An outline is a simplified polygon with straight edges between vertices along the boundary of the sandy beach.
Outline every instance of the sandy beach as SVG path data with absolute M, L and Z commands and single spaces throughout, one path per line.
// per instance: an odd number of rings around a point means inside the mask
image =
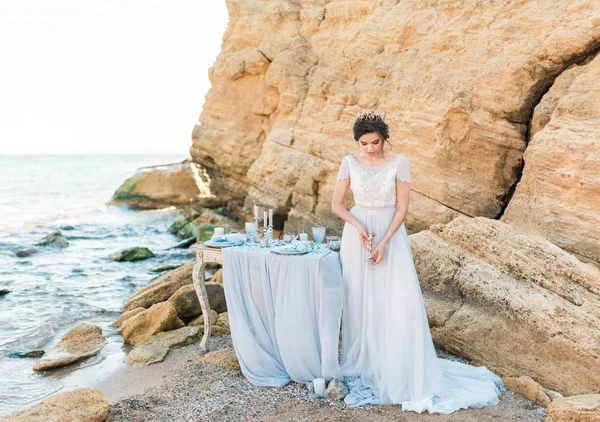
M 292 382 L 282 388 L 262 387 L 251 385 L 239 370 L 227 370 L 218 365 L 202 361 L 202 355 L 197 344 L 171 350 L 165 361 L 144 367 L 122 369 L 95 385 L 104 393 L 111 405 L 107 421 L 191 421 L 204 420 L 225 421 L 229 420 L 292 421 L 310 420 L 331 421 L 361 421 L 365 420 L 392 421 L 456 421 L 475 422 L 496 420 L 501 421 L 543 421 L 545 417 L 544 409 L 534 404 L 520 395 L 503 389 L 499 404 L 479 409 L 464 409 L 448 415 L 408 412 L 402 412 L 400 406 L 373 406 L 349 409 L 343 402 L 331 402 L 324 399 L 310 399 L 306 385 Z M 232 347 L 231 336 L 212 337 L 209 352 Z M 456 358 L 442 351 L 438 350 L 438 356 Z

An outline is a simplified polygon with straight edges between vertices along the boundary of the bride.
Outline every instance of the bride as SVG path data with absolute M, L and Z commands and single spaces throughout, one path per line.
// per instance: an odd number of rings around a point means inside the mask
M 497 404 L 503 381 L 484 366 L 477 367 L 437 357 L 431 336 L 419 282 L 404 222 L 408 211 L 410 187 L 410 166 L 405 156 L 384 151 L 384 142 L 389 142 L 389 130 L 382 113 L 376 110 L 363 110 L 356 116 L 353 129 L 358 151 L 342 159 L 332 200 L 332 211 L 345 221 L 342 236 L 340 254 L 345 285 L 344 309 L 342 319 L 342 348 L 341 371 L 350 390 L 344 401 L 350 406 L 369 404 L 400 404 L 403 411 L 439 413 L 451 413 L 461 408 L 480 407 Z M 348 212 L 342 203 L 350 186 L 356 204 Z M 374 233 L 372 254 L 367 251 L 368 233 Z

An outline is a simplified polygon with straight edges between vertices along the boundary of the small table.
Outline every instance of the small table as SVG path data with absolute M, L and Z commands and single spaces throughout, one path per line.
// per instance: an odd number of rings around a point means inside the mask
M 245 245 L 222 249 L 223 281 L 233 345 L 243 374 L 254 385 L 281 387 L 292 380 L 303 383 L 321 377 L 326 379 L 340 378 L 340 368 L 338 358 L 339 335 L 344 294 L 344 285 L 339 254 L 325 247 L 321 251 L 298 255 L 281 255 L 273 253 L 271 249 L 252 245 Z
M 221 249 L 211 248 L 201 243 L 190 248 L 196 253 L 196 261 L 192 273 L 193 285 L 199 300 L 203 315 L 204 321 L 204 332 L 200 346 L 201 351 L 207 351 L 209 339 L 211 334 L 212 322 L 210 315 L 210 306 L 205 285 L 205 269 L 208 263 L 216 263 L 223 264 Z

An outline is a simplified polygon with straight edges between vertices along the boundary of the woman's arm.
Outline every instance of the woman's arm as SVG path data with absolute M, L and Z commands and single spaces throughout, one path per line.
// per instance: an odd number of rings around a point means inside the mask
M 332 212 L 355 227 L 359 236 L 359 241 L 363 249 L 368 250 L 366 244 L 368 240 L 366 229 L 355 217 L 350 214 L 343 204 L 343 201 L 350 183 L 350 178 L 345 178 L 338 181 L 336 185 L 332 199 L 331 208 Z
M 410 183 L 396 179 L 396 185 L 397 209 L 395 214 L 386 233 L 380 242 L 386 244 L 399 227 L 401 226 L 408 212 L 410 193 Z
M 380 263 L 384 257 L 388 242 L 396 231 L 402 224 L 407 214 L 410 194 L 410 182 L 398 180 L 396 182 L 396 193 L 397 197 L 396 210 L 395 214 L 386 233 L 380 242 L 376 246 L 371 255 L 376 261 L 369 265 L 376 265 Z

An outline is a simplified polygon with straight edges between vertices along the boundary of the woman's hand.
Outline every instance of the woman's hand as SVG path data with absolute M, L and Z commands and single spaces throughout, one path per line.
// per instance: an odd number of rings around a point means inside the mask
M 366 245 L 369 241 L 368 237 L 367 232 L 363 225 L 360 224 L 356 227 L 359 234 L 359 240 L 361 244 L 362 247 L 368 252 Z
M 385 254 L 386 243 L 385 242 L 381 242 L 376 246 L 371 255 L 371 257 L 375 259 L 375 262 L 371 263 L 373 265 L 379 264 L 383 259 Z

